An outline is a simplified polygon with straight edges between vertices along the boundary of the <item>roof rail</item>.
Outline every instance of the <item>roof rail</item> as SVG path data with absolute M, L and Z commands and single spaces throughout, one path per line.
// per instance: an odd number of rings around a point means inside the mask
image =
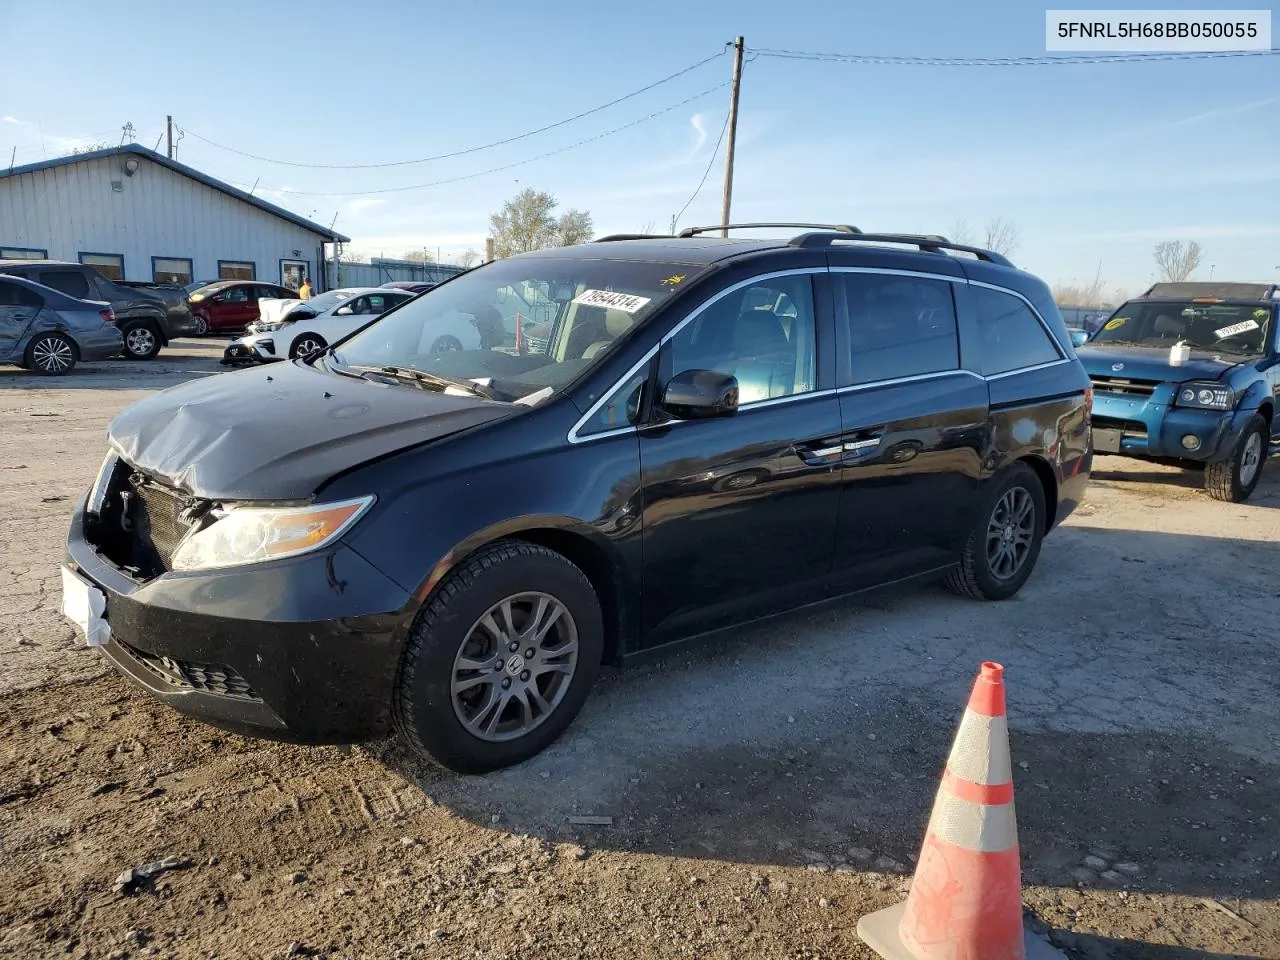
M 626 233 L 618 233 L 597 238 L 594 242 L 609 242 L 646 239 L 671 239 L 674 235 L 668 234 Z
M 828 246 L 839 241 L 852 241 L 874 243 L 895 243 L 915 246 L 922 251 L 937 253 L 946 250 L 967 252 L 981 260 L 1003 266 L 1014 267 L 1009 260 L 997 252 L 981 248 L 950 242 L 938 235 L 890 234 L 859 234 L 852 236 L 837 232 L 804 233 L 792 239 L 789 245 L 802 248 Z
M 765 222 L 763 223 L 747 223 L 685 228 L 676 235 L 681 238 L 689 238 L 704 233 L 729 230 L 770 228 L 803 228 L 836 232 L 843 235 L 857 235 L 863 233 L 856 226 L 837 224 Z

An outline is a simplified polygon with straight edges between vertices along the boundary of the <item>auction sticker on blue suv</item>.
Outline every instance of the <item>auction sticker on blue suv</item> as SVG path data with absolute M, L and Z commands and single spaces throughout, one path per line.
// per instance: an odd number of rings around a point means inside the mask
M 1271 10 L 1046 10 L 1046 50 L 1082 52 L 1194 52 L 1269 51 L 1271 47 Z

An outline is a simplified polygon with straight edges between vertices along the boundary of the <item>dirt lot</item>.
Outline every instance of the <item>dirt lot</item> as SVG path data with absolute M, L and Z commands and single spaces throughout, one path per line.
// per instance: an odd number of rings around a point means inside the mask
M 1046 543 L 1037 573 L 1017 600 L 993 606 L 961 601 L 935 589 L 868 598 L 770 623 L 649 667 L 606 676 L 568 737 L 534 762 L 487 778 L 462 778 L 419 768 L 389 744 L 343 751 L 245 740 L 178 717 L 106 670 L 58 617 L 60 547 L 70 512 L 100 463 L 108 418 L 143 393 L 215 371 L 221 343 L 183 343 L 154 363 L 89 365 L 58 382 L 0 370 L 0 957 L 38 957 L 662 957 L 871 958 L 853 930 L 861 914 L 901 899 L 958 713 L 980 659 L 1006 663 L 1027 910 L 1073 958 L 1280 957 L 1280 699 L 1277 678 L 1280 548 L 1280 463 L 1246 507 L 1213 503 L 1179 472 L 1102 458 L 1087 505 Z M 119 873 L 172 855 L 181 862 L 131 893 L 112 891 Z M 574 826 L 570 816 L 612 816 L 611 826 Z

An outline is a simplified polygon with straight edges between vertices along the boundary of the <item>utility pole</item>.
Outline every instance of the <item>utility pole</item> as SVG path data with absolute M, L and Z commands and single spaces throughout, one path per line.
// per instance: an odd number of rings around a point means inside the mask
M 727 142 L 724 180 L 722 198 L 722 228 L 727 228 L 730 218 L 737 120 L 742 63 L 745 43 L 743 37 L 739 36 L 734 43 L 734 58 L 731 91 L 731 99 L 728 119 Z M 728 237 L 727 229 L 722 229 L 722 237 Z
M 173 131 L 172 116 L 167 114 L 166 121 L 167 155 L 168 159 L 172 160 L 174 156 L 173 141 Z

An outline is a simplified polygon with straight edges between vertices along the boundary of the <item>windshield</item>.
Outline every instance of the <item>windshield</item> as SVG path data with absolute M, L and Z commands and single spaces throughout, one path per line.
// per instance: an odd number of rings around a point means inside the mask
M 498 261 L 462 275 L 407 302 L 342 344 L 334 354 L 335 366 L 379 369 L 389 367 L 430 374 L 456 382 L 480 380 L 500 399 L 513 400 L 567 385 L 607 352 L 617 340 L 654 311 L 703 268 L 670 263 L 532 257 Z
M 308 308 L 318 313 L 322 313 L 336 306 L 343 301 L 355 295 L 358 291 L 357 289 L 348 288 L 329 291 L 312 297 L 305 302 Z
M 1158 347 L 1171 346 L 1181 341 L 1194 350 L 1251 356 L 1265 353 L 1272 329 L 1273 308 L 1255 303 L 1198 302 L 1193 300 L 1171 301 L 1129 301 L 1101 327 L 1089 343 L 1094 344 L 1128 344 Z

